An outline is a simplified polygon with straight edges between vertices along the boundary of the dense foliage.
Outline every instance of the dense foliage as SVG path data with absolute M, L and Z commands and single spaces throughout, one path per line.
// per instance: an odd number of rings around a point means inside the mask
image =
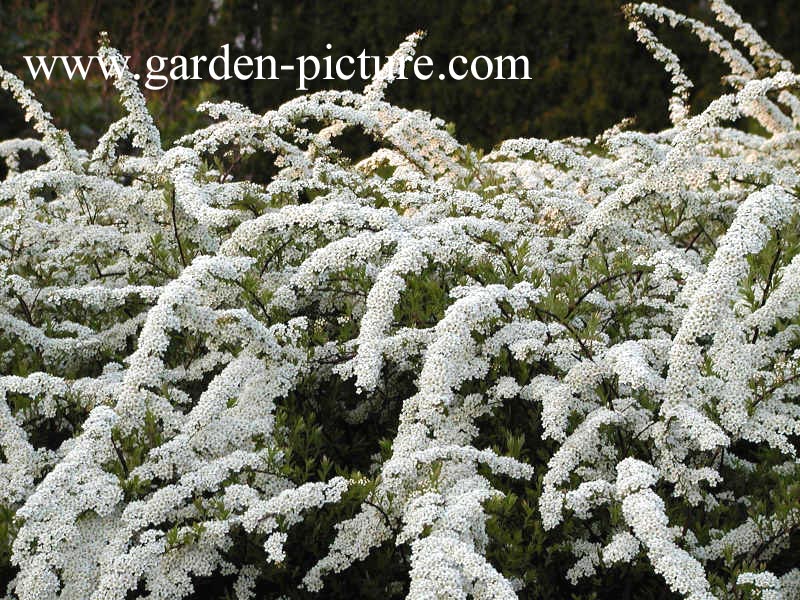
M 287 65 L 302 55 L 325 56 L 330 42 L 334 58 L 344 54 L 390 54 L 405 35 L 419 29 L 429 32 L 417 51 L 432 57 L 438 69 L 456 55 L 524 55 L 530 59 L 531 81 L 415 80 L 395 82 L 386 93 L 391 103 L 423 109 L 457 126 L 458 141 L 487 149 L 507 138 L 532 136 L 552 139 L 572 135 L 594 137 L 623 118 L 636 117 L 636 129 L 656 132 L 670 125 L 662 106 L 670 94 L 669 79 L 627 29 L 618 0 L 358 0 L 134 0 L 122 3 L 115 0 L 3 0 L 0 4 L 0 64 L 20 76 L 49 110 L 58 126 L 69 130 L 77 144 L 90 147 L 119 112 L 113 88 L 96 73 L 87 81 L 70 80 L 62 73 L 48 83 L 30 78 L 22 55 L 94 55 L 98 31 L 107 30 L 116 46 L 129 56 L 135 72 L 145 73 L 145 60 L 152 55 L 214 55 L 222 44 L 230 44 L 232 56 L 267 54 Z M 191 109 L 205 100 L 233 100 L 262 113 L 296 96 L 297 78 L 287 76 L 275 81 L 214 81 L 206 76 L 202 81 L 180 81 L 159 92 L 146 91 L 149 106 L 166 144 L 206 121 Z M 732 5 L 790 60 L 800 60 L 800 16 L 795 0 L 731 0 Z M 674 48 L 693 83 L 692 106 L 699 111 L 723 91 L 718 82 L 726 67 L 691 36 L 657 25 L 654 31 Z M 0 139 L 30 135 L 12 102 L 0 97 Z M 707 0 L 669 0 L 669 7 L 698 19 L 711 19 Z M 359 91 L 367 82 L 312 80 L 311 91 L 334 87 Z
M 709 26 L 647 3 L 625 7 L 631 28 L 672 77 L 671 128 L 656 134 L 638 133 L 622 123 L 593 139 L 511 139 L 484 156 L 454 139 L 441 120 L 388 103 L 383 94 L 395 75 L 391 61 L 362 93 L 330 91 L 304 95 L 262 115 L 232 101 L 200 106 L 216 122 L 187 135 L 167 150 L 130 72 L 115 82 L 125 111 L 91 151 L 79 149 L 14 75 L 0 70 L 2 85 L 20 104 L 39 137 L 0 142 L 8 173 L 0 187 L 0 575 L 7 599 L 351 598 L 800 598 L 800 241 L 799 228 L 800 75 L 722 0 L 713 0 L 710 8 L 750 55 L 745 55 Z M 729 66 L 729 92 L 695 115 L 688 105 L 690 82 L 673 53 L 648 29 L 654 21 L 690 30 Z M 372 138 L 380 148 L 358 161 L 336 146 L 353 128 Z M 247 162 L 274 159 L 275 175 L 250 180 L 239 176 Z M 413 55 L 418 34 L 402 43 L 397 58 Z M 111 62 L 120 55 L 102 39 L 100 53 Z M 759 134 L 737 128 L 744 118 L 759 123 Z

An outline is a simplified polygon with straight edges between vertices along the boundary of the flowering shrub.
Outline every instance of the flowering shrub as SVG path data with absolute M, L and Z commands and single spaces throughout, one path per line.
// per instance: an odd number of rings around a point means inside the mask
M 419 34 L 411 35 L 363 93 L 329 91 L 303 96 L 261 116 L 231 102 L 199 106 L 215 121 L 165 151 L 132 74 L 115 81 L 127 116 L 112 124 L 91 153 L 78 149 L 12 73 L 1 71 L 3 86 L 16 97 L 41 139 L 0 142 L 8 173 L 0 186 L 2 284 L 0 294 L 0 572 L 7 599 L 51 599 L 347 597 L 474 598 L 799 598 L 800 554 L 800 219 L 798 212 L 799 76 L 722 0 L 710 6 L 750 57 L 707 25 L 647 3 L 625 7 L 631 28 L 673 77 L 672 128 L 654 135 L 632 131 L 623 123 L 593 140 L 510 139 L 485 156 L 457 142 L 440 120 L 386 103 L 383 94 L 402 58 L 413 54 Z M 653 21 L 690 29 L 730 66 L 732 91 L 693 116 L 687 104 L 691 84 L 675 56 L 647 27 Z M 348 157 L 340 148 L 343 135 L 355 128 L 377 145 L 367 157 Z M 261 182 L 236 177 L 242 163 L 274 158 L 275 174 Z M 101 39 L 105 60 L 119 60 L 119 53 Z

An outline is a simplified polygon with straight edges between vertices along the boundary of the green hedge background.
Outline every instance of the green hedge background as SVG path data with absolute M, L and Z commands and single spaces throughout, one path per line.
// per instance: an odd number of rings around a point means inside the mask
M 556 138 L 574 135 L 593 136 L 625 117 L 636 115 L 638 127 L 651 131 L 667 126 L 666 103 L 670 88 L 667 75 L 635 40 L 620 11 L 621 0 L 418 0 L 399 2 L 387 0 L 325 2 L 317 0 L 224 0 L 216 11 L 213 3 L 188 0 L 137 0 L 133 2 L 70 0 L 37 3 L 23 0 L 0 0 L 0 64 L 17 72 L 34 89 L 60 126 L 68 128 L 81 142 L 90 143 L 119 112 L 114 92 L 105 81 L 68 81 L 64 75 L 52 83 L 33 82 L 21 57 L 26 54 L 94 54 L 99 30 L 109 30 L 112 42 L 132 57 L 132 64 L 142 72 L 148 55 L 215 55 L 220 45 L 232 42 L 242 32 L 248 41 L 259 35 L 263 45 L 260 51 L 248 44 L 242 54 L 270 54 L 287 64 L 300 55 L 325 55 L 325 43 L 333 44 L 332 54 L 389 54 L 408 33 L 421 28 L 429 32 L 418 52 L 430 55 L 441 69 L 453 55 L 527 55 L 531 63 L 531 81 L 399 81 L 390 88 L 389 99 L 405 106 L 423 108 L 455 124 L 458 138 L 487 149 L 503 138 L 529 136 Z M 168 142 L 198 123 L 189 108 L 206 99 L 232 99 L 262 112 L 298 94 L 294 77 L 277 81 L 177 82 L 160 91 L 148 92 L 148 99 Z M 797 63 L 800 58 L 800 13 L 795 0 L 732 0 L 732 4 L 781 52 Z M 700 108 L 718 93 L 723 65 L 687 32 L 671 32 L 663 25 L 655 29 L 678 53 L 696 84 L 693 101 Z M 25 133 L 25 124 L 9 97 L 0 98 L 0 140 Z M 713 22 L 706 0 L 672 0 L 664 3 L 671 8 Z M 312 91 L 330 85 L 342 87 L 348 83 L 317 80 L 311 84 Z M 354 88 L 364 87 L 356 78 L 349 83 Z

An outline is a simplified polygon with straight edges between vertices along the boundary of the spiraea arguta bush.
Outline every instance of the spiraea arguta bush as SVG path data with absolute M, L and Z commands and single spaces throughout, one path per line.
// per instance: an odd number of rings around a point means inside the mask
M 40 137 L 0 143 L 8 173 L 0 185 L 0 574 L 7 599 L 352 598 L 800 598 L 800 408 L 799 75 L 723 1 L 710 5 L 733 43 L 709 26 L 647 3 L 625 7 L 632 29 L 673 77 L 672 128 L 656 134 L 633 132 L 623 123 L 593 140 L 510 139 L 485 156 L 458 143 L 438 119 L 386 103 L 383 92 L 396 74 L 391 61 L 362 93 L 328 91 L 300 97 L 263 116 L 230 102 L 200 106 L 215 121 L 165 151 L 132 74 L 115 81 L 127 116 L 112 124 L 91 153 L 77 148 L 13 74 L 0 72 Z M 730 66 L 730 91 L 696 115 L 687 108 L 691 84 L 673 53 L 648 28 L 654 21 L 689 29 Z M 340 140 L 354 130 L 373 139 L 377 149 L 366 157 L 347 156 Z M 242 178 L 242 165 L 274 160 L 274 176 Z M 399 47 L 397 60 L 414 53 L 416 34 Z M 102 42 L 106 61 L 120 55 Z

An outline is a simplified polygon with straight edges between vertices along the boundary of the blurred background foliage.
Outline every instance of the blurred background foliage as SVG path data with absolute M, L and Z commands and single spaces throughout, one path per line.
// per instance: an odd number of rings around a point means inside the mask
M 485 149 L 508 137 L 540 137 L 593 136 L 626 117 L 636 115 L 638 128 L 655 131 L 668 125 L 666 107 L 670 89 L 667 75 L 635 40 L 620 11 L 621 0 L 386 0 L 325 2 L 318 0 L 133 0 L 55 0 L 51 2 L 0 0 L 0 64 L 18 74 L 32 87 L 59 126 L 69 129 L 81 144 L 91 144 L 120 111 L 113 88 L 100 78 L 69 81 L 63 73 L 49 82 L 31 80 L 23 55 L 94 55 L 99 30 L 108 30 L 113 44 L 130 56 L 132 68 L 143 74 L 150 55 L 216 55 L 221 45 L 230 42 L 232 60 L 239 54 L 275 56 L 279 64 L 290 64 L 299 55 L 327 55 L 326 43 L 332 44 L 331 55 L 390 54 L 407 34 L 420 28 L 429 32 L 418 51 L 432 57 L 437 68 L 443 69 L 453 55 L 528 55 L 531 66 L 531 81 L 419 80 L 398 81 L 390 87 L 389 99 L 406 107 L 422 108 L 455 124 L 459 139 Z M 147 91 L 148 102 L 167 143 L 205 121 L 191 109 L 205 99 L 231 99 L 262 113 L 299 94 L 295 76 L 275 81 L 178 81 L 159 91 Z M 731 0 L 731 4 L 778 49 L 797 64 L 800 57 L 800 16 L 796 0 Z M 677 52 L 694 83 L 693 104 L 700 109 L 720 92 L 719 78 L 724 66 L 690 35 L 655 25 L 656 32 Z M 27 135 L 26 124 L 12 100 L 4 93 L 0 99 L 0 139 Z M 713 23 L 706 0 L 664 0 L 668 7 Z M 309 83 L 311 91 L 328 87 L 360 89 L 365 83 L 319 80 Z M 237 37 L 244 47 L 236 48 Z

